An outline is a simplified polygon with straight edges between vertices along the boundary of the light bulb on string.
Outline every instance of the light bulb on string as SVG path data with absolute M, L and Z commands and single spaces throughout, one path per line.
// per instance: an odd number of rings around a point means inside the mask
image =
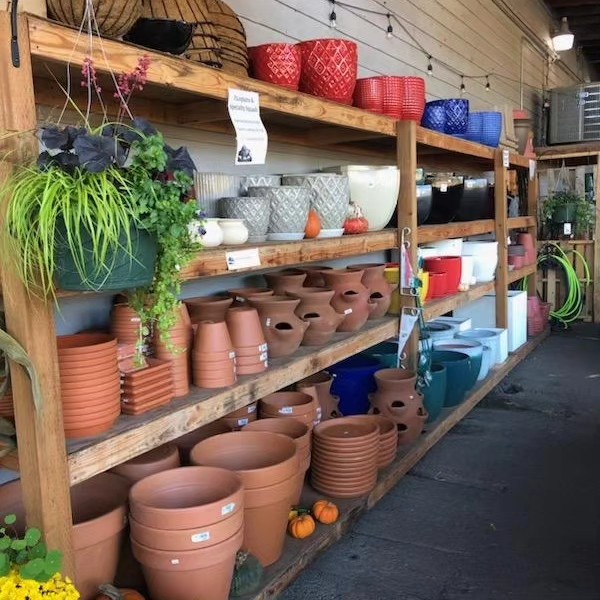
M 464 81 L 464 77 L 465 76 L 461 75 L 461 81 L 460 90 L 460 94 L 463 95 L 466 91 L 466 87 Z
M 336 28 L 337 26 L 337 16 L 335 10 L 335 0 L 330 0 L 331 4 L 332 4 L 332 8 L 331 12 L 329 16 L 329 24 L 331 28 Z
M 391 21 L 391 14 L 389 13 L 385 16 L 387 16 L 388 24 L 386 32 L 386 37 L 390 40 L 393 36 L 393 27 Z
M 486 75 L 486 82 L 485 89 L 487 93 L 488 91 L 489 93 L 490 89 L 489 75 Z
M 432 76 L 433 74 L 433 66 L 431 60 L 432 62 L 432 57 L 433 56 L 429 55 L 427 57 L 428 62 L 427 67 L 427 74 L 428 76 Z

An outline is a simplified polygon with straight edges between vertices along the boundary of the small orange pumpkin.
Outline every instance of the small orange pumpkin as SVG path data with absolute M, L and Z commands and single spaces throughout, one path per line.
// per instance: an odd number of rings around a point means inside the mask
M 304 539 L 313 534 L 316 528 L 316 524 L 313 518 L 308 514 L 301 514 L 290 521 L 288 525 L 288 531 L 293 538 L 300 539 Z
M 96 596 L 95 600 L 145 600 L 145 597 L 140 593 L 133 589 L 127 588 L 118 588 L 109 584 L 104 584 L 99 586 L 100 593 Z
M 309 212 L 308 218 L 305 230 L 305 237 L 310 239 L 318 236 L 322 229 L 322 225 L 320 217 L 318 213 L 312 208 Z
M 333 524 L 339 519 L 339 508 L 333 503 L 326 500 L 319 500 L 312 506 L 312 514 L 320 523 L 327 524 Z

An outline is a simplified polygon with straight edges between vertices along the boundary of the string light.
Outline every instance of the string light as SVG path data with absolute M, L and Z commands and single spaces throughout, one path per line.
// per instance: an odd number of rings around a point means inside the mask
M 490 88 L 489 75 L 486 75 L 486 80 L 485 91 L 488 92 L 490 91 Z
M 427 57 L 428 62 L 427 67 L 427 74 L 428 76 L 432 76 L 433 74 L 433 66 L 431 61 L 433 56 L 429 55 Z
M 387 13 L 388 27 L 387 25 L 386 37 L 390 40 L 393 36 L 393 27 L 391 21 L 391 14 Z
M 330 0 L 332 7 L 331 14 L 330 12 L 329 19 L 329 24 L 331 28 L 336 28 L 337 26 L 337 16 L 335 10 L 336 0 Z
M 460 90 L 460 94 L 463 95 L 466 91 L 466 87 L 464 81 L 464 75 L 461 75 L 461 81 Z

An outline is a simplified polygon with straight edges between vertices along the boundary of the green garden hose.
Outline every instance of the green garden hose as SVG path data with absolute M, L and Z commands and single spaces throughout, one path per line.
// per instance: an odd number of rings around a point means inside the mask
M 550 313 L 552 318 L 561 323 L 566 328 L 568 324 L 574 321 L 580 316 L 584 303 L 584 292 L 583 287 L 590 284 L 591 280 L 589 267 L 584 257 L 578 251 L 572 250 L 566 253 L 559 245 L 553 242 L 548 242 L 539 254 L 537 261 L 538 266 L 542 266 L 546 261 L 551 261 L 562 268 L 565 274 L 567 289 L 567 294 L 564 304 L 559 308 L 555 306 L 555 310 Z M 585 279 L 581 282 L 574 267 L 569 260 L 569 254 L 573 254 L 578 259 L 582 262 L 585 275 Z M 527 277 L 521 283 L 521 289 L 527 290 Z

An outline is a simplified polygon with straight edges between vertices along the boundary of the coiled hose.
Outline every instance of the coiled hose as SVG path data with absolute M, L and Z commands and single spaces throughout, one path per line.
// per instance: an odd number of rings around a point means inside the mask
M 548 242 L 539 253 L 537 261 L 538 266 L 542 266 L 546 262 L 550 261 L 561 267 L 564 271 L 567 289 L 566 299 L 561 307 L 554 310 L 550 313 L 551 317 L 562 324 L 565 328 L 579 317 L 583 308 L 585 297 L 583 287 L 590 284 L 591 280 L 589 267 L 584 257 L 580 252 L 573 250 L 566 252 L 557 244 L 553 242 Z M 585 279 L 580 281 L 575 268 L 571 263 L 569 259 L 569 254 L 575 255 L 575 260 L 579 259 L 582 263 L 585 275 Z M 527 278 L 524 278 L 520 287 L 523 291 L 527 289 Z

